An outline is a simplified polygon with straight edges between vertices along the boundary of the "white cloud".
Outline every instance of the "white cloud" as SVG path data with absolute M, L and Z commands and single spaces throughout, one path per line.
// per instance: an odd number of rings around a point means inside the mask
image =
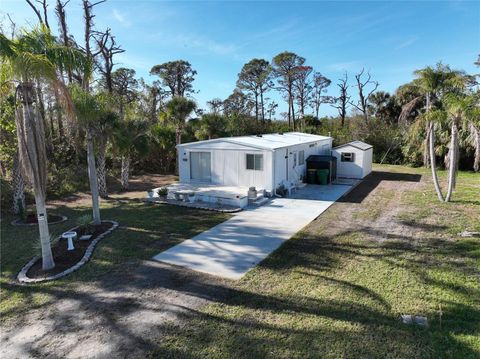
M 121 24 L 126 27 L 130 27 L 132 23 L 131 22 L 130 20 L 129 20 L 121 13 L 116 9 L 114 7 L 112 15 L 115 19 Z
M 332 71 L 344 71 L 351 70 L 359 66 L 357 61 L 349 61 L 347 62 L 340 62 L 334 63 L 327 65 L 327 68 Z
M 395 47 L 395 50 L 399 50 L 408 47 L 413 44 L 417 41 L 417 37 L 412 37 L 408 39 L 399 44 Z
M 155 41 L 159 41 L 170 46 L 172 46 L 195 49 L 217 55 L 230 55 L 235 56 L 238 49 L 238 47 L 231 43 L 223 43 L 206 37 L 193 34 L 177 34 L 170 36 L 169 34 L 161 33 L 157 33 L 153 36 Z

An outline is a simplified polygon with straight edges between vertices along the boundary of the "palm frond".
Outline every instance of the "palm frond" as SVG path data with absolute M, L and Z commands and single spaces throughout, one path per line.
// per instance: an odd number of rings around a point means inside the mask
M 401 124 L 405 124 L 407 121 L 408 116 L 409 116 L 418 103 L 423 97 L 424 96 L 418 96 L 403 106 L 402 109 L 401 113 L 397 121 Z

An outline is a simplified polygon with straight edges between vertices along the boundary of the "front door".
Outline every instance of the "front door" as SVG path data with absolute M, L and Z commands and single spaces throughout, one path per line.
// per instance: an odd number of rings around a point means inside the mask
M 209 182 L 211 181 L 211 156 L 210 152 L 190 152 L 190 169 L 191 179 L 200 181 Z

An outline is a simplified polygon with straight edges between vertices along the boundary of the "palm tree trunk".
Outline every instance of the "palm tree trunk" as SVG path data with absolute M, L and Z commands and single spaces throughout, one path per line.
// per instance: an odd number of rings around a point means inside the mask
M 102 198 L 108 198 L 108 193 L 106 179 L 106 144 L 103 138 L 99 142 L 99 148 L 97 160 L 97 174 L 99 194 Z
M 456 182 L 458 155 L 458 130 L 457 121 L 453 119 L 451 130 L 451 144 L 449 154 L 450 159 L 448 181 L 448 188 L 445 200 L 445 202 L 449 202 L 453 193 L 455 186 Z
M 40 238 L 42 257 L 42 268 L 44 271 L 52 269 L 55 267 L 52 251 L 51 250 L 50 237 L 48 225 L 47 213 L 45 203 L 45 199 L 43 195 L 39 189 L 35 189 L 35 200 L 37 216 Z
M 179 127 L 177 125 L 176 132 L 176 145 L 177 145 L 181 144 L 181 131 Z M 177 153 L 175 164 L 175 174 L 178 175 L 179 173 L 179 163 L 180 159 Z M 177 150 L 174 151 L 178 152 Z
M 46 208 L 45 203 L 45 197 L 47 176 L 46 167 L 46 151 L 45 146 L 43 121 L 40 117 L 38 111 L 34 110 L 33 104 L 35 96 L 33 84 L 24 81 L 17 88 L 20 94 L 20 100 L 22 104 L 21 111 L 16 111 L 16 121 L 18 142 L 19 154 L 24 171 L 33 186 L 35 198 L 42 256 L 42 270 L 48 270 L 53 269 L 55 265 L 51 249 L 50 238 Z
M 480 127 L 475 126 L 475 124 L 471 123 L 470 126 L 473 138 L 474 146 L 475 147 L 474 162 L 473 167 L 475 172 L 478 172 L 480 169 Z
M 13 214 L 18 215 L 25 211 L 25 196 L 24 192 L 25 188 L 25 185 L 21 171 L 19 156 L 18 150 L 14 153 L 13 164 L 13 171 L 12 175 L 13 191 Z
M 424 146 L 423 151 L 423 163 L 426 168 L 428 168 L 430 159 L 429 158 L 429 148 L 430 128 L 430 124 L 431 123 L 427 122 L 425 130 L 426 136 L 423 145 Z
M 88 128 L 86 137 L 87 145 L 87 155 L 88 171 L 90 187 L 92 199 L 93 222 L 97 225 L 101 223 L 99 204 L 99 197 L 98 186 L 95 163 L 93 142 L 91 130 Z
M 429 129 L 429 141 L 430 163 L 432 175 L 432 177 L 437 195 L 440 201 L 444 202 L 444 199 L 442 191 L 440 187 L 436 168 L 435 147 L 435 139 L 434 126 L 432 121 L 429 121 L 428 125 Z
M 127 153 L 127 155 L 122 156 L 121 173 L 121 185 L 123 190 L 128 190 L 129 186 L 129 179 L 130 161 L 130 157 Z

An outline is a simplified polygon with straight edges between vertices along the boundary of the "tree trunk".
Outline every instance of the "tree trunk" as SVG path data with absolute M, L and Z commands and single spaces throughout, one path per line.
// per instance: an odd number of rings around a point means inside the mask
M 55 267 L 53 256 L 51 249 L 50 237 L 48 225 L 47 213 L 45 204 L 45 200 L 44 196 L 39 189 L 35 188 L 35 199 L 37 215 L 38 224 L 40 236 L 40 240 L 42 257 L 42 268 L 44 271 L 52 269 Z
M 25 185 L 21 171 L 19 156 L 18 150 L 14 153 L 13 164 L 12 178 L 13 188 L 13 214 L 18 215 L 25 212 L 25 196 L 24 192 L 25 188 Z
M 130 157 L 127 153 L 127 155 L 122 156 L 121 170 L 121 184 L 122 190 L 128 190 L 129 186 L 129 181 L 130 161 Z
M 60 107 L 60 101 L 57 94 L 55 92 L 55 102 L 56 112 L 57 122 L 59 142 L 63 142 L 64 138 L 64 132 L 62 119 L 62 115 Z
M 93 141 L 91 131 L 90 129 L 87 129 L 87 134 L 86 138 L 87 144 L 87 152 L 88 172 L 92 201 L 93 220 L 96 225 L 100 224 L 101 222 L 99 204 L 99 199 L 98 184 L 97 179 L 95 162 Z
M 480 127 L 475 126 L 472 122 L 470 125 L 473 138 L 474 142 L 475 151 L 474 158 L 474 162 L 473 167 L 475 172 L 478 172 L 480 169 Z
M 99 195 L 103 198 L 107 198 L 108 194 L 106 178 L 106 142 L 103 137 L 99 142 L 99 148 L 97 160 L 97 175 Z
M 443 193 L 442 192 L 439 184 L 437 172 L 436 168 L 435 145 L 435 139 L 434 126 L 432 121 L 429 121 L 429 143 L 430 159 L 430 163 L 432 175 L 432 177 L 437 195 L 440 201 L 444 201 Z
M 34 190 L 35 199 L 42 255 L 42 269 L 47 270 L 51 269 L 55 266 L 51 249 L 47 215 L 45 204 L 45 197 L 47 177 L 47 160 L 46 156 L 44 124 L 38 113 L 34 108 L 33 103 L 35 100 L 35 93 L 33 84 L 27 81 L 23 81 L 17 88 L 22 107 L 16 114 L 16 125 L 18 141 L 19 156 L 23 169 L 24 173 L 32 185 Z
M 263 124 L 265 122 L 264 105 L 263 91 L 262 88 L 260 93 L 261 101 L 261 106 L 262 120 Z
M 291 128 L 292 123 L 291 118 L 291 106 L 292 96 L 291 91 L 289 88 L 288 95 L 288 125 L 290 130 Z
M 181 130 L 177 125 L 176 130 L 176 145 L 181 144 Z M 178 155 L 178 152 L 175 148 L 175 150 L 177 153 L 175 164 L 175 174 L 178 175 L 179 173 L 179 161 L 180 159 Z
M 293 129 L 295 132 L 296 128 L 296 124 L 295 115 L 294 109 L 293 98 L 292 96 L 291 105 L 291 111 L 292 119 Z
M 456 179 L 458 164 L 457 166 L 458 158 L 458 130 L 457 121 L 453 119 L 451 130 L 451 142 L 449 154 L 450 159 L 448 181 L 448 186 L 447 193 L 445 198 L 445 202 L 449 202 L 453 193 L 456 183 Z
M 431 136 L 430 132 L 433 131 L 433 125 L 431 121 L 429 120 L 426 125 L 426 139 L 424 145 L 425 145 L 424 152 L 424 163 L 427 168 L 428 168 L 430 160 L 429 162 L 429 151 L 431 156 L 433 152 L 433 156 L 435 156 L 434 150 L 430 152 L 430 146 L 429 141 L 431 141 Z M 430 93 L 426 92 L 426 108 L 427 116 L 430 111 L 431 104 Z M 433 137 L 434 139 L 434 135 L 433 133 Z
M 423 162 L 425 167 L 428 168 L 429 166 L 430 159 L 429 158 L 429 150 L 430 126 L 429 122 L 427 122 L 425 130 L 426 134 L 426 136 L 423 145 L 424 146 L 423 153 Z
M 258 123 L 259 118 L 258 107 L 258 95 L 256 91 L 255 93 L 255 112 L 256 122 Z
M 50 132 L 52 140 L 55 138 L 54 120 L 53 111 L 51 103 L 49 103 L 48 108 L 49 120 Z

